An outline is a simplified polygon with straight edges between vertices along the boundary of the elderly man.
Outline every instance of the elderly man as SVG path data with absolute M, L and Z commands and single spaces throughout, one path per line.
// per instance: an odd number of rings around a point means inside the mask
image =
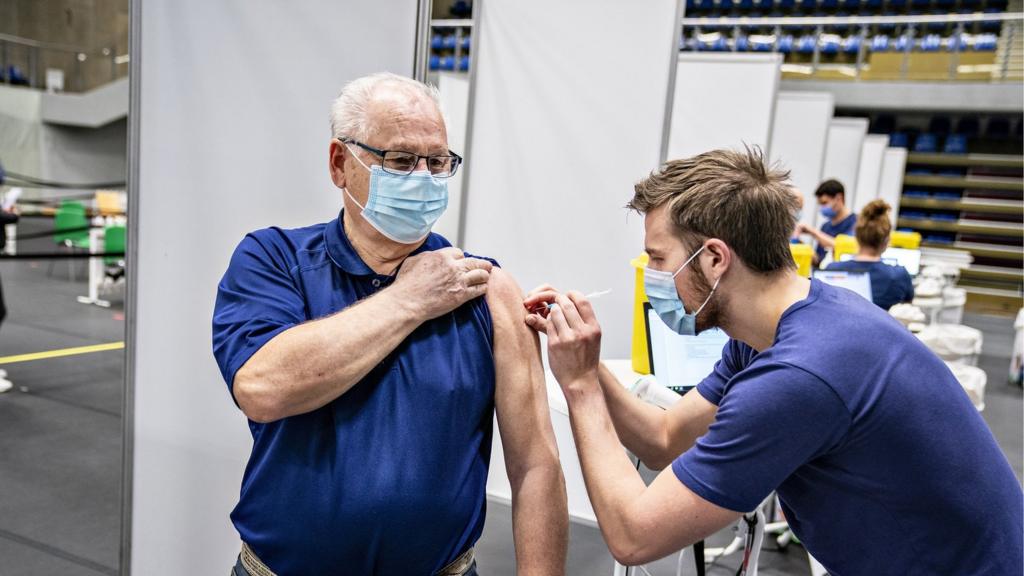
M 567 540 L 566 494 L 548 410 L 538 341 L 525 325 L 521 291 L 513 279 L 489 261 L 466 255 L 430 229 L 447 206 L 447 178 L 455 173 L 462 159 L 448 149 L 445 125 L 434 90 L 418 82 L 390 74 L 376 74 L 348 83 L 332 106 L 328 169 L 333 183 L 343 191 L 344 210 L 331 222 L 293 230 L 271 228 L 250 233 L 240 243 L 220 284 L 213 322 L 214 352 L 233 398 L 248 418 L 254 444 L 232 519 L 244 544 L 233 575 L 312 574 L 448 575 L 477 574 L 472 549 L 483 528 L 493 414 L 497 415 L 512 492 L 513 524 L 517 565 L 520 574 L 563 574 Z

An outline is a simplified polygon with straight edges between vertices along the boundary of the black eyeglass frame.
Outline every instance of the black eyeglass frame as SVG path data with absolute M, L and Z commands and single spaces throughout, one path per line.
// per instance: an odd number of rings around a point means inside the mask
M 353 144 L 381 158 L 380 166 L 384 170 L 392 174 L 403 176 L 413 174 L 421 159 L 427 161 L 428 171 L 431 158 L 450 158 L 451 162 L 451 167 L 447 174 L 441 173 L 436 174 L 432 173 L 433 176 L 439 178 L 448 178 L 454 176 L 463 161 L 462 157 L 449 149 L 447 155 L 435 155 L 423 156 L 412 152 L 401 150 L 384 150 L 373 147 L 352 138 L 338 138 L 339 141 L 345 144 Z M 385 156 L 388 152 L 395 153 L 407 154 L 411 156 L 416 156 L 416 160 L 411 169 L 405 172 L 401 171 L 397 171 L 393 168 L 389 168 L 384 164 Z

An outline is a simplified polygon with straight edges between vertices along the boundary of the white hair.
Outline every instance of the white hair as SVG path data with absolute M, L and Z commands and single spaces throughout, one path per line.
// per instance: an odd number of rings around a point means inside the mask
M 368 132 L 367 107 L 381 89 L 391 89 L 408 92 L 428 99 L 441 109 L 439 92 L 437 88 L 412 79 L 388 72 L 382 72 L 361 77 L 351 81 L 344 86 L 339 95 L 332 103 L 330 114 L 331 129 L 333 138 L 348 138 L 364 139 Z

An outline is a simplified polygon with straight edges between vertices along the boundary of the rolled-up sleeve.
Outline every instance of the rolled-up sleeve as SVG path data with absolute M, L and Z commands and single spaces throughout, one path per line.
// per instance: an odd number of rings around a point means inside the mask
M 233 253 L 228 269 L 219 283 L 212 325 L 213 352 L 224 379 L 233 397 L 233 382 L 236 373 L 256 351 L 280 333 L 306 320 L 304 299 L 289 269 L 289 263 L 269 239 L 251 233 L 245 237 Z

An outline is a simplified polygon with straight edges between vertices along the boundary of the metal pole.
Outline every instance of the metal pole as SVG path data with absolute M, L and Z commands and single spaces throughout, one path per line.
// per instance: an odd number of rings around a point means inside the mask
M 455 35 L 456 41 L 454 56 L 454 71 L 458 72 L 460 64 L 462 53 L 462 47 L 463 29 L 459 27 L 455 29 Z
M 999 79 L 1005 81 L 1007 77 L 1011 50 L 1017 31 L 1017 22 L 1013 21 L 1005 21 L 1004 28 L 1002 52 L 1002 60 Z
M 428 68 L 430 44 L 430 18 L 432 11 L 432 0 L 419 0 L 417 12 L 416 40 L 415 44 L 414 55 L 413 77 L 421 82 L 425 82 Z
M 960 57 L 960 53 L 962 49 L 962 40 L 964 32 L 964 24 L 961 22 L 957 24 L 954 35 L 954 43 L 953 50 L 951 51 L 949 71 L 949 79 L 954 80 L 957 76 Z
M 29 86 L 35 88 L 39 88 L 38 80 L 39 76 L 38 72 L 39 60 L 40 62 L 39 53 L 40 48 L 36 47 L 29 48 L 28 57 L 28 61 L 27 65 L 29 77 Z
M 812 76 L 816 74 L 820 61 L 820 48 L 821 36 L 823 33 L 823 26 L 819 25 L 815 27 L 814 38 L 814 48 L 812 58 Z
M 910 54 L 914 44 L 915 32 L 914 24 L 908 24 L 906 35 L 908 40 L 907 44 L 905 47 L 900 68 L 900 79 L 904 80 L 908 77 Z
M 772 53 L 779 53 L 779 44 L 781 40 L 782 35 L 782 31 L 781 26 L 776 25 L 773 29 L 774 40 L 773 44 Z
M 856 57 L 855 72 L 855 78 L 859 80 L 861 76 L 865 57 L 866 49 L 865 45 L 867 36 L 867 25 L 862 25 L 859 32 L 860 41 Z

